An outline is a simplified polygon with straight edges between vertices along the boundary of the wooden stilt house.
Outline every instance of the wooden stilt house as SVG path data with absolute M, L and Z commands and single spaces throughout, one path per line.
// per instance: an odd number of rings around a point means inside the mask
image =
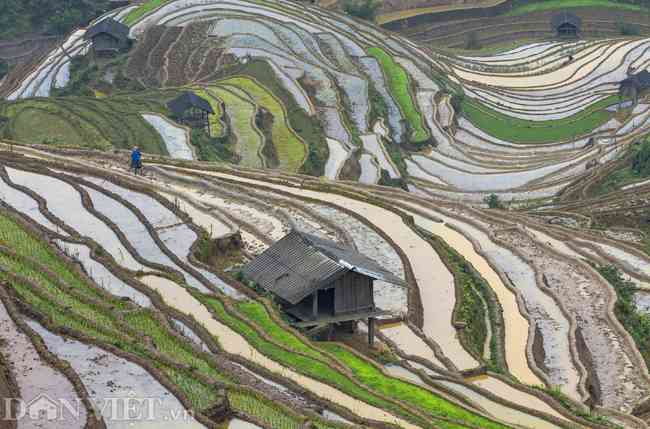
M 552 15 L 551 22 L 552 28 L 555 32 L 557 37 L 564 38 L 575 38 L 580 36 L 582 21 L 577 15 L 566 11 Z
M 84 38 L 92 41 L 92 49 L 96 55 L 105 56 L 110 56 L 129 48 L 130 44 L 129 33 L 129 27 L 111 18 L 106 18 L 89 28 L 85 33 Z
M 214 113 L 213 109 L 208 101 L 200 97 L 194 93 L 189 91 L 182 94 L 168 103 L 167 105 L 177 121 L 190 127 L 196 129 L 204 129 L 209 136 L 210 134 L 209 115 Z
M 648 91 L 650 91 L 650 71 L 646 70 L 643 70 L 636 73 L 631 74 L 619 84 L 619 95 L 621 98 L 626 97 L 632 98 L 634 104 L 638 103 L 638 98 L 641 93 Z
M 243 273 L 246 278 L 253 281 L 259 286 L 277 297 L 286 313 L 293 317 L 295 326 L 303 328 L 320 328 L 329 325 L 337 325 L 360 320 L 367 320 L 369 329 L 369 344 L 374 343 L 375 318 L 388 314 L 376 307 L 374 301 L 374 281 L 379 280 L 389 283 L 405 286 L 405 282 L 384 269 L 374 261 L 352 249 L 342 247 L 335 243 L 297 230 L 293 230 L 244 267 Z

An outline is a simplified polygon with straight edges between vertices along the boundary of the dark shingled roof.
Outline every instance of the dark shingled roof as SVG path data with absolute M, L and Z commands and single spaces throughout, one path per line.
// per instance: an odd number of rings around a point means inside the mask
M 562 25 L 566 24 L 570 24 L 580 28 L 582 22 L 580 18 L 576 15 L 567 11 L 563 11 L 552 16 L 551 21 L 552 29 L 556 29 Z
M 650 71 L 646 70 L 643 70 L 635 74 L 631 75 L 621 82 L 621 85 L 629 85 L 634 86 L 640 89 L 645 89 L 650 88 Z
M 109 34 L 121 41 L 127 40 L 129 35 L 129 27 L 117 21 L 112 18 L 106 18 L 88 29 L 84 36 L 86 39 L 90 39 L 100 34 L 104 33 Z
M 353 271 L 374 279 L 405 286 L 405 282 L 384 269 L 374 261 L 352 249 L 342 247 L 332 241 L 323 239 L 297 230 L 293 230 L 245 266 L 243 270 L 245 277 L 255 282 L 264 289 L 273 293 L 291 304 L 296 304 L 315 291 L 330 284 L 347 273 Z
M 183 94 L 169 102 L 167 105 L 168 107 L 175 115 L 180 116 L 191 107 L 195 107 L 212 114 L 214 113 L 210 103 L 206 100 L 200 97 L 194 93 L 189 91 L 183 93 Z

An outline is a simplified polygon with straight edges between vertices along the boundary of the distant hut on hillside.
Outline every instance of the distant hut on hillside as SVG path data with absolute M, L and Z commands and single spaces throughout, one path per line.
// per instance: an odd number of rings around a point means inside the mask
M 650 71 L 646 70 L 639 71 L 641 72 L 628 75 L 628 77 L 619 84 L 619 95 L 621 98 L 625 97 L 629 97 L 633 100 L 633 104 L 637 103 L 639 95 L 643 92 L 650 90 Z
M 344 248 L 333 242 L 297 230 L 293 230 L 244 267 L 243 273 L 246 278 L 255 282 L 262 288 L 279 298 L 284 311 L 295 318 L 294 326 L 305 328 L 311 328 L 315 331 L 328 326 L 349 326 L 359 320 L 367 320 L 369 329 L 369 344 L 374 344 L 375 318 L 388 314 L 377 308 L 374 302 L 374 280 L 405 286 L 405 282 L 384 269 L 374 261 L 350 248 Z
M 208 101 L 189 91 L 182 94 L 168 103 L 167 105 L 177 121 L 192 128 L 199 129 L 204 129 L 209 136 L 210 134 L 209 115 L 214 113 L 213 109 Z
M 557 36 L 563 38 L 579 37 L 581 30 L 581 26 L 582 22 L 580 18 L 574 14 L 569 12 L 563 11 L 552 16 L 551 21 L 551 25 Z
M 92 40 L 92 46 L 95 53 L 103 56 L 116 54 L 118 52 L 126 49 L 130 47 L 129 32 L 129 27 L 111 18 L 106 18 L 88 29 L 84 37 L 88 40 Z

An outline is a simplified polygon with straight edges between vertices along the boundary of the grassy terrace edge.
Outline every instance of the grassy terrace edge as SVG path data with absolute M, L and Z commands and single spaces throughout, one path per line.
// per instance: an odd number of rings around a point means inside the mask
M 612 118 L 613 114 L 605 110 L 606 107 L 618 102 L 618 96 L 612 95 L 594 103 L 582 111 L 563 119 L 544 121 L 532 121 L 513 117 L 497 111 L 465 96 L 461 102 L 462 115 L 477 127 L 493 137 L 510 142 L 526 144 L 553 143 L 573 139 L 580 136 L 588 134 Z

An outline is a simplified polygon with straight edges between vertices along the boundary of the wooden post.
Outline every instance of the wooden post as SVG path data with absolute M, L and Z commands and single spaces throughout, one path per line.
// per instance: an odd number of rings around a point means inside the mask
M 317 320 L 318 310 L 318 290 L 313 293 L 313 308 L 312 306 L 313 318 L 315 320 Z
M 368 337 L 369 345 L 370 347 L 374 347 L 375 327 L 375 318 L 372 317 L 368 319 Z

